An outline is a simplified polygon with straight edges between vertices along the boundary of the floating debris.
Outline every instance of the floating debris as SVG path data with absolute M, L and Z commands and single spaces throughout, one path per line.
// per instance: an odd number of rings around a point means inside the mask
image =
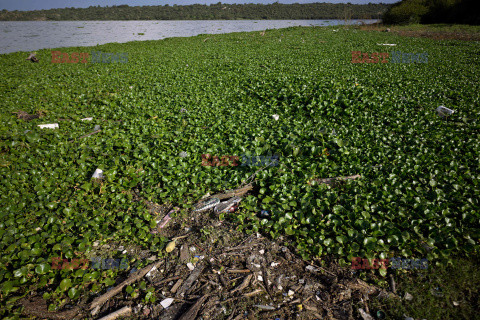
M 38 125 L 38 126 L 43 129 L 45 128 L 56 129 L 54 128 L 59 128 L 59 127 L 58 123 L 52 123 L 54 124 L 50 124 Z
M 455 111 L 451 109 L 447 108 L 443 106 L 439 106 L 436 110 L 439 116 L 443 118 L 453 114 Z
M 94 173 L 93 172 L 92 178 L 98 179 L 102 179 L 104 178 L 103 171 L 103 170 L 97 168 Z
M 174 299 L 172 298 L 167 298 L 163 300 L 162 300 L 160 304 L 161 304 L 162 307 L 166 309 L 167 308 L 173 303 Z
M 220 199 L 216 198 L 212 198 L 208 200 L 200 203 L 200 204 L 197 205 L 197 209 L 193 210 L 196 212 L 199 212 L 207 210 L 212 208 L 216 206 L 220 203 Z
M 36 56 L 36 52 L 32 53 L 31 52 L 28 58 L 26 58 L 26 60 L 30 60 L 32 62 L 39 62 L 39 60 Z

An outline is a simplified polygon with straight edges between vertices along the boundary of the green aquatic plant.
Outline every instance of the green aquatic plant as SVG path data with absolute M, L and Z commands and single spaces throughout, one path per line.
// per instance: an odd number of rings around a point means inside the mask
M 1 308 L 4 315 L 16 312 L 15 301 L 35 287 L 40 287 L 53 310 L 67 299 L 106 291 L 121 270 L 52 270 L 52 258 L 82 259 L 93 250 L 95 241 L 115 242 L 122 239 L 160 253 L 168 241 L 149 232 L 157 223 L 144 202 L 133 195 L 137 189 L 140 198 L 159 203 L 171 203 L 188 210 L 206 193 L 236 188 L 260 168 L 247 166 L 202 166 L 202 154 L 258 157 L 279 154 L 279 165 L 262 168 L 255 175 L 256 190 L 241 201 L 240 210 L 228 215 L 246 232 L 262 232 L 273 238 L 288 235 L 305 259 L 328 254 L 349 265 L 352 257 L 385 259 L 390 256 L 428 259 L 429 263 L 447 263 L 452 254 L 478 254 L 479 244 L 479 108 L 480 86 L 476 79 L 480 66 L 473 54 L 479 49 L 476 43 L 405 38 L 394 35 L 341 30 L 332 33 L 332 28 L 291 28 L 270 31 L 264 36 L 255 33 L 237 33 L 194 37 L 98 46 L 93 49 L 108 52 L 124 52 L 135 58 L 121 64 L 50 64 L 51 50 L 38 50 L 39 64 L 25 64 L 25 52 L 0 55 L 4 67 L 0 70 L 2 105 L 0 133 L 0 252 Z M 351 64 L 351 50 L 376 52 L 380 41 L 397 43 L 396 49 L 408 52 L 429 52 L 429 64 Z M 320 183 L 307 183 L 313 179 L 357 175 L 363 178 L 340 183 L 333 187 Z M 21 109 L 30 113 L 36 110 L 46 110 L 45 117 L 23 121 L 11 113 Z M 439 118 L 435 110 L 440 104 L 457 111 L 447 118 Z M 104 180 L 91 181 L 94 170 L 103 169 Z M 59 123 L 58 129 L 39 129 L 38 124 Z M 146 289 L 130 287 L 126 293 L 137 296 Z M 91 52 L 93 48 L 68 48 L 69 52 Z M 268 219 L 256 217 L 262 209 L 270 212 Z M 155 299 L 151 291 L 146 290 L 144 301 Z M 89 136 L 97 124 L 102 130 Z M 80 121 L 89 116 L 93 121 Z

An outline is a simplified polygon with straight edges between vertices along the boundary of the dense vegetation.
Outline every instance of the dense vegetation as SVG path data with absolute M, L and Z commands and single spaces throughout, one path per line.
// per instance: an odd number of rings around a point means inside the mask
M 130 7 L 126 5 L 107 7 L 72 8 L 29 11 L 15 11 L 9 12 L 5 10 L 0 12 L 0 20 L 123 20 L 220 20 L 243 19 L 358 19 L 380 19 L 381 15 L 387 10 L 388 4 L 370 4 L 362 5 L 321 3 L 299 4 L 283 4 L 277 3 L 264 5 L 260 4 L 224 4 L 220 3 L 209 5 L 202 5 L 198 4 L 182 6 L 144 6 Z
M 386 12 L 383 18 L 383 22 L 388 24 L 423 23 L 452 23 L 480 25 L 480 16 L 478 13 L 478 0 L 403 0 L 395 4 Z
M 7 315 L 18 298 L 40 287 L 54 310 L 67 296 L 75 300 L 81 295 L 105 292 L 118 270 L 51 270 L 52 257 L 85 258 L 96 240 L 139 245 L 161 253 L 167 240 L 149 233 L 156 221 L 142 201 L 134 201 L 134 189 L 143 198 L 159 203 L 172 203 L 188 210 L 202 195 L 236 187 L 259 168 L 246 166 L 222 167 L 202 166 L 201 155 L 279 155 L 279 165 L 261 170 L 255 175 L 257 189 L 242 202 L 239 211 L 226 216 L 247 232 L 262 232 L 272 237 L 289 235 L 305 258 L 327 254 L 349 264 L 351 257 L 386 257 L 428 258 L 430 266 L 448 261 L 452 255 L 478 254 L 480 234 L 480 170 L 478 164 L 480 145 L 480 97 L 478 44 L 474 42 L 440 41 L 400 37 L 389 33 L 311 27 L 247 33 L 202 36 L 106 45 L 93 48 L 59 48 L 63 52 L 127 52 L 130 58 L 127 64 L 51 64 L 51 50 L 38 50 L 39 64 L 25 61 L 26 53 L 1 54 L 0 173 L 0 280 L 2 291 L 0 310 Z M 351 64 L 351 50 L 366 52 L 428 52 L 428 64 L 371 63 Z M 312 179 L 360 174 L 362 178 L 329 189 L 326 185 L 311 183 Z M 434 110 L 441 104 L 457 111 L 448 119 L 439 118 Z M 12 112 L 20 110 L 46 116 L 29 121 L 18 119 Z M 96 168 L 104 169 L 105 179 L 99 183 L 90 180 Z M 40 129 L 37 124 L 59 123 L 59 129 Z M 78 138 L 93 131 L 94 125 L 100 125 L 102 131 L 88 137 Z M 262 209 L 270 211 L 270 218 L 259 219 L 257 215 Z M 396 43 L 396 47 L 378 46 L 383 42 Z M 79 121 L 90 116 L 94 121 Z

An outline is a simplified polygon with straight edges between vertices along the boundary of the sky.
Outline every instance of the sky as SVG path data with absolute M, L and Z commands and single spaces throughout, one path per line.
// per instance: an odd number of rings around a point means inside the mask
M 235 3 L 239 4 L 244 3 L 261 3 L 265 4 L 275 2 L 276 0 L 198 0 L 114 0 L 0 0 L 0 10 L 6 9 L 10 11 L 17 10 L 25 11 L 26 10 L 37 10 L 57 8 L 73 7 L 78 8 L 80 7 L 85 8 L 91 6 L 109 6 L 126 4 L 130 6 L 140 6 L 163 5 L 167 4 L 171 5 L 175 4 L 179 5 L 202 4 L 209 4 L 221 2 L 224 3 Z M 279 3 L 309 3 L 318 2 L 341 3 L 363 4 L 374 3 L 394 3 L 401 0 L 322 0 L 318 1 L 308 0 L 278 0 Z

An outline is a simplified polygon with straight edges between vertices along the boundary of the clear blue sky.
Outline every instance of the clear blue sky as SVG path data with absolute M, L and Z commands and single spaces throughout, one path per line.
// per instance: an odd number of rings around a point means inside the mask
M 224 3 L 235 3 L 239 4 L 244 3 L 261 3 L 265 4 L 275 2 L 275 0 L 225 0 L 221 1 L 217 0 L 137 0 L 0 0 L 0 10 L 5 9 L 10 11 L 17 10 L 36 10 L 56 8 L 75 7 L 85 7 L 101 5 L 102 7 L 107 6 L 119 5 L 126 4 L 130 6 L 161 5 L 169 4 L 186 5 L 197 3 L 202 4 L 209 4 L 221 2 Z M 305 0 L 278 0 L 279 3 L 308 3 L 319 2 L 342 3 L 362 4 L 375 3 L 394 3 L 401 0 L 325 0 L 321 1 Z

